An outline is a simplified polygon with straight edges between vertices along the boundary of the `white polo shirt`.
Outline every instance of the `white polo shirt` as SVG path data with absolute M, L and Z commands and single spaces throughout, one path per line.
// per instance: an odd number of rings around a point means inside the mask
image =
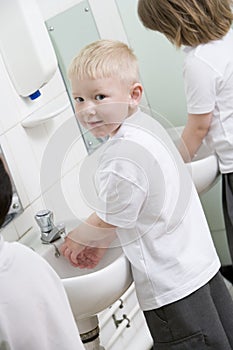
M 219 159 L 219 165 L 221 173 L 226 173 L 233 172 L 233 31 L 231 29 L 224 38 L 194 47 L 194 48 L 186 46 L 183 51 L 186 53 L 183 72 L 188 114 L 203 114 L 213 111 L 213 117 L 209 131 L 206 140 L 212 149 L 214 149 Z
M 107 223 L 117 226 L 117 234 L 125 253 L 131 264 L 138 298 L 142 310 L 151 310 L 178 300 L 190 294 L 208 282 L 219 270 L 220 265 L 200 202 L 189 173 L 176 148 L 164 129 L 156 121 L 140 111 L 126 119 L 115 136 L 103 146 L 95 178 L 96 189 L 100 200 L 97 215 Z

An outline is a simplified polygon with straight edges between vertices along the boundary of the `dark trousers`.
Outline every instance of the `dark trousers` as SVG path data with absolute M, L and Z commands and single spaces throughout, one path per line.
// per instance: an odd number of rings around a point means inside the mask
M 232 261 L 233 263 L 233 173 L 228 173 L 230 174 L 223 174 L 222 177 L 222 201 L 225 226 L 227 236 L 228 244 L 229 249 Z
M 233 301 L 219 272 L 209 283 L 190 295 L 178 301 L 150 311 L 143 311 L 154 342 L 153 350 L 233 350 Z

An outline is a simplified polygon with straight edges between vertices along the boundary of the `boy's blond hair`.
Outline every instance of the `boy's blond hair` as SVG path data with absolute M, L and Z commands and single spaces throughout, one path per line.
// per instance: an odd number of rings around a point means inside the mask
M 182 45 L 195 46 L 209 42 L 213 40 L 221 39 L 229 30 L 233 19 L 233 15 L 231 10 L 232 0 L 139 0 L 138 5 L 138 14 L 144 26 L 148 28 L 162 33 L 174 44 L 178 47 Z
M 70 79 L 74 77 L 80 80 L 87 79 L 85 78 L 92 79 L 115 77 L 129 84 L 138 82 L 139 76 L 138 62 L 136 57 L 132 50 L 127 45 L 122 42 L 111 40 L 98 40 L 88 45 L 81 50 L 76 57 L 74 57 L 68 70 L 68 76 Z

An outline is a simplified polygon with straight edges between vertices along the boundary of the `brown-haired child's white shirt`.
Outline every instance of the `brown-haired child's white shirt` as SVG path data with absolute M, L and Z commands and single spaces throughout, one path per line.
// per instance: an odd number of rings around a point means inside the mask
M 196 47 L 184 47 L 185 57 L 183 70 L 184 82 L 187 104 L 188 113 L 193 114 L 203 114 L 213 112 L 213 116 L 210 128 L 206 137 L 206 141 L 218 156 L 220 170 L 223 174 L 233 172 L 233 30 L 232 29 L 220 40 L 212 41 L 206 44 L 199 45 Z

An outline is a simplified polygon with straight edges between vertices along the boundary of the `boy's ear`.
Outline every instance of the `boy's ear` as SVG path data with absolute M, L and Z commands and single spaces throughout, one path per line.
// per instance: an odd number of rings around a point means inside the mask
M 131 87 L 130 92 L 131 103 L 136 106 L 139 104 L 142 97 L 143 88 L 141 84 L 140 83 L 136 83 Z

